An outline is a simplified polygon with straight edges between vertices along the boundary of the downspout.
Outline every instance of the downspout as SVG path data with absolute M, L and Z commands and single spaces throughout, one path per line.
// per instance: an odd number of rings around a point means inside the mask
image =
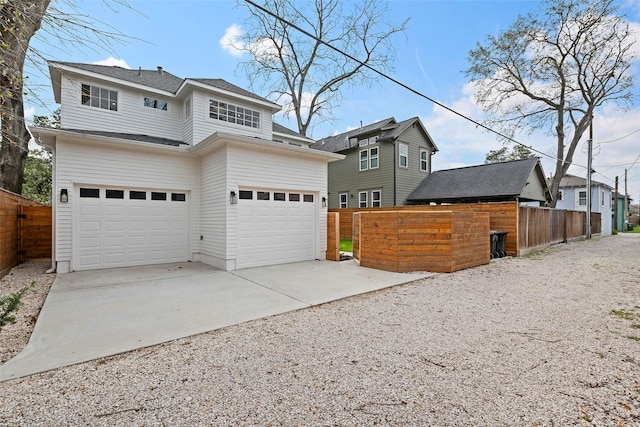
M 393 166 L 392 164 L 393 170 L 393 206 L 395 207 L 397 206 L 396 193 L 396 146 L 393 140 L 388 141 L 392 144 L 393 148 Z

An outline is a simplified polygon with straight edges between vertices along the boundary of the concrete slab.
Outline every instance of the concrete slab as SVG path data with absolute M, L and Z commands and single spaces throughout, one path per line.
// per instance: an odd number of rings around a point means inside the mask
M 7 380 L 124 352 L 252 320 L 307 307 L 408 282 L 430 275 L 393 273 L 361 267 L 354 261 L 341 262 L 311 261 L 227 272 L 199 263 L 184 263 L 79 272 L 58 275 L 45 302 L 30 340 L 22 352 L 0 367 L 0 381 Z

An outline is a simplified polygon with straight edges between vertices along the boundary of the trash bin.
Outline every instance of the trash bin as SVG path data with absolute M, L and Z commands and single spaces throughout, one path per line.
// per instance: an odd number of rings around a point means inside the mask
M 506 236 L 508 232 L 504 231 L 496 231 L 496 238 L 497 236 L 496 245 L 496 249 L 497 257 L 505 257 L 506 255 Z
M 627 231 L 632 231 L 634 228 L 634 224 L 630 223 L 627 223 Z
M 497 248 L 496 250 L 498 237 L 498 232 L 494 230 L 490 230 L 490 258 L 496 258 L 498 257 Z

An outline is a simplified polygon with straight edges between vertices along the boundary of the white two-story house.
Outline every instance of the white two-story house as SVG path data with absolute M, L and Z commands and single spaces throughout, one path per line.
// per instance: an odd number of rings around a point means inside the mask
M 30 128 L 37 142 L 53 153 L 53 196 L 54 236 L 53 259 L 58 272 L 190 261 L 199 261 L 227 270 L 307 260 L 324 259 L 326 250 L 327 165 L 343 156 L 307 148 L 312 141 L 273 122 L 272 117 L 281 107 L 272 102 L 220 79 L 180 78 L 161 69 L 147 70 L 74 63 L 50 62 L 49 67 L 55 99 L 61 109 L 61 128 Z

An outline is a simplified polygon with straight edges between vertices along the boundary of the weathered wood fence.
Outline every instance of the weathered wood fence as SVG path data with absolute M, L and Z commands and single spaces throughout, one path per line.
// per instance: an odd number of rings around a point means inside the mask
M 39 203 L 10 192 L 0 189 L 0 278 L 8 273 L 10 269 L 23 260 L 30 259 L 51 257 L 52 237 L 52 226 L 51 207 Z

